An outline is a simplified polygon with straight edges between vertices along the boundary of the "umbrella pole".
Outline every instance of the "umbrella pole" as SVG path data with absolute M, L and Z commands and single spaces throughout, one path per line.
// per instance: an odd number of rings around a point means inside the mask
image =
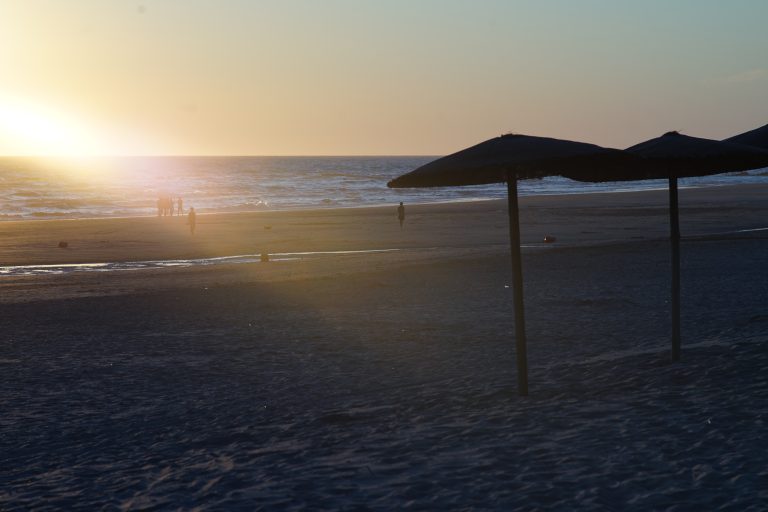
M 672 272 L 671 301 L 672 309 L 671 313 L 672 319 L 672 361 L 680 361 L 681 344 L 680 325 L 680 240 L 679 219 L 678 196 L 678 185 L 676 177 L 669 177 L 670 226 Z
M 517 178 L 515 174 L 510 172 L 507 176 L 508 204 L 511 255 L 513 275 L 513 290 L 515 321 L 516 352 L 518 393 L 522 396 L 528 396 L 527 346 L 525 331 L 521 251 L 520 244 L 520 231 L 517 186 Z

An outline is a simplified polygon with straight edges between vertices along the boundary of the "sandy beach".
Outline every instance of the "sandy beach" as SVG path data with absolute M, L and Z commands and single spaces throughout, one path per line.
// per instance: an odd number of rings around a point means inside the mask
M 399 229 L 395 207 L 199 215 L 196 234 L 191 237 L 184 217 L 0 222 L 0 267 L 198 259 L 269 253 L 272 261 L 39 275 L 0 275 L 0 310 L 4 334 L 0 351 L 0 510 L 401 510 L 713 510 L 758 511 L 768 509 L 768 278 L 768 185 L 681 189 L 683 361 L 672 365 L 669 356 L 669 252 L 666 190 L 521 198 L 521 211 L 531 395 L 517 397 L 506 204 L 503 200 L 406 206 L 405 228 Z

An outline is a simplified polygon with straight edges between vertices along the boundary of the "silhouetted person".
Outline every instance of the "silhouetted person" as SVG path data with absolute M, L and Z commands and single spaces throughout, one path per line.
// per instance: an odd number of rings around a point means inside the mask
M 158 216 L 162 216 L 163 212 L 163 202 L 162 197 L 158 197 L 157 204 L 157 212 Z
M 191 234 L 194 235 L 196 224 L 196 213 L 194 207 L 192 207 L 189 211 L 187 224 L 188 223 L 189 225 Z
M 177 204 L 178 214 L 180 217 L 183 213 L 183 201 L 181 197 L 179 197 L 178 200 Z
M 168 212 L 168 200 L 167 196 L 163 195 L 162 195 L 159 200 L 159 205 L 162 217 L 163 216 L 167 216 Z
M 169 196 L 168 199 L 169 216 L 173 216 L 174 214 L 174 202 L 171 196 Z
M 400 227 L 402 230 L 403 226 L 405 217 L 405 209 L 402 201 L 400 203 L 397 210 Z

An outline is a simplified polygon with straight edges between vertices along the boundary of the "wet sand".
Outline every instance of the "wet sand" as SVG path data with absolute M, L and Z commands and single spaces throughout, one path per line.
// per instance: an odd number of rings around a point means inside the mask
M 768 502 L 768 377 L 768 280 L 765 276 L 768 231 L 768 212 L 765 186 L 681 190 L 683 361 L 669 363 L 669 253 L 666 191 L 523 198 L 522 217 L 531 396 L 516 396 L 506 211 L 504 202 L 410 206 L 401 232 L 394 207 L 200 216 L 197 235 L 190 238 L 182 219 L 122 219 L 0 224 L 0 265 L 130 261 L 286 252 L 399 249 L 383 253 L 308 256 L 289 261 L 145 270 L 0 277 L 4 337 L 0 349 L 0 508 L 5 510 L 97 508 L 239 510 L 536 510 L 763 510 Z M 557 236 L 555 244 L 541 243 L 544 235 Z M 59 239 L 68 240 L 71 249 L 57 249 Z

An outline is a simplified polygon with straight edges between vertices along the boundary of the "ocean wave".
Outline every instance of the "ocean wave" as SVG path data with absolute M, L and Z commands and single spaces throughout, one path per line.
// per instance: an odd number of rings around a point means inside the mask
M 225 206 L 221 206 L 212 208 L 201 208 L 201 211 L 226 212 L 253 211 L 260 210 L 264 210 L 268 208 L 269 204 L 263 201 L 256 201 L 252 202 L 248 202 Z
M 42 163 L 18 159 L 0 158 L 0 171 L 3 183 L 0 193 L 0 220 L 71 217 L 141 216 L 155 213 L 158 196 L 183 197 L 185 210 L 193 206 L 201 212 L 225 212 L 322 207 L 349 207 L 396 203 L 400 201 L 422 203 L 506 197 L 506 187 L 502 184 L 430 189 L 387 189 L 386 181 L 431 161 L 433 157 L 128 157 L 95 163 L 103 172 L 93 179 L 62 178 L 66 173 L 53 162 Z M 519 190 L 521 195 L 556 194 L 645 189 L 667 187 L 664 181 L 586 184 L 555 177 L 521 182 Z M 739 183 L 768 183 L 768 174 L 764 171 L 681 180 L 681 185 L 700 186 Z
M 44 193 L 28 190 L 17 190 L 19 191 L 14 191 L 10 194 L 14 196 L 25 197 L 39 197 L 44 195 Z
M 59 198 L 53 199 L 36 199 L 25 201 L 24 205 L 28 208 L 51 210 L 61 210 L 65 209 L 70 210 L 75 210 L 85 206 L 89 203 L 81 199 L 69 199 Z
M 61 217 L 70 217 L 73 212 L 52 212 L 48 211 L 46 212 L 36 211 L 29 214 L 30 216 L 38 218 Z

